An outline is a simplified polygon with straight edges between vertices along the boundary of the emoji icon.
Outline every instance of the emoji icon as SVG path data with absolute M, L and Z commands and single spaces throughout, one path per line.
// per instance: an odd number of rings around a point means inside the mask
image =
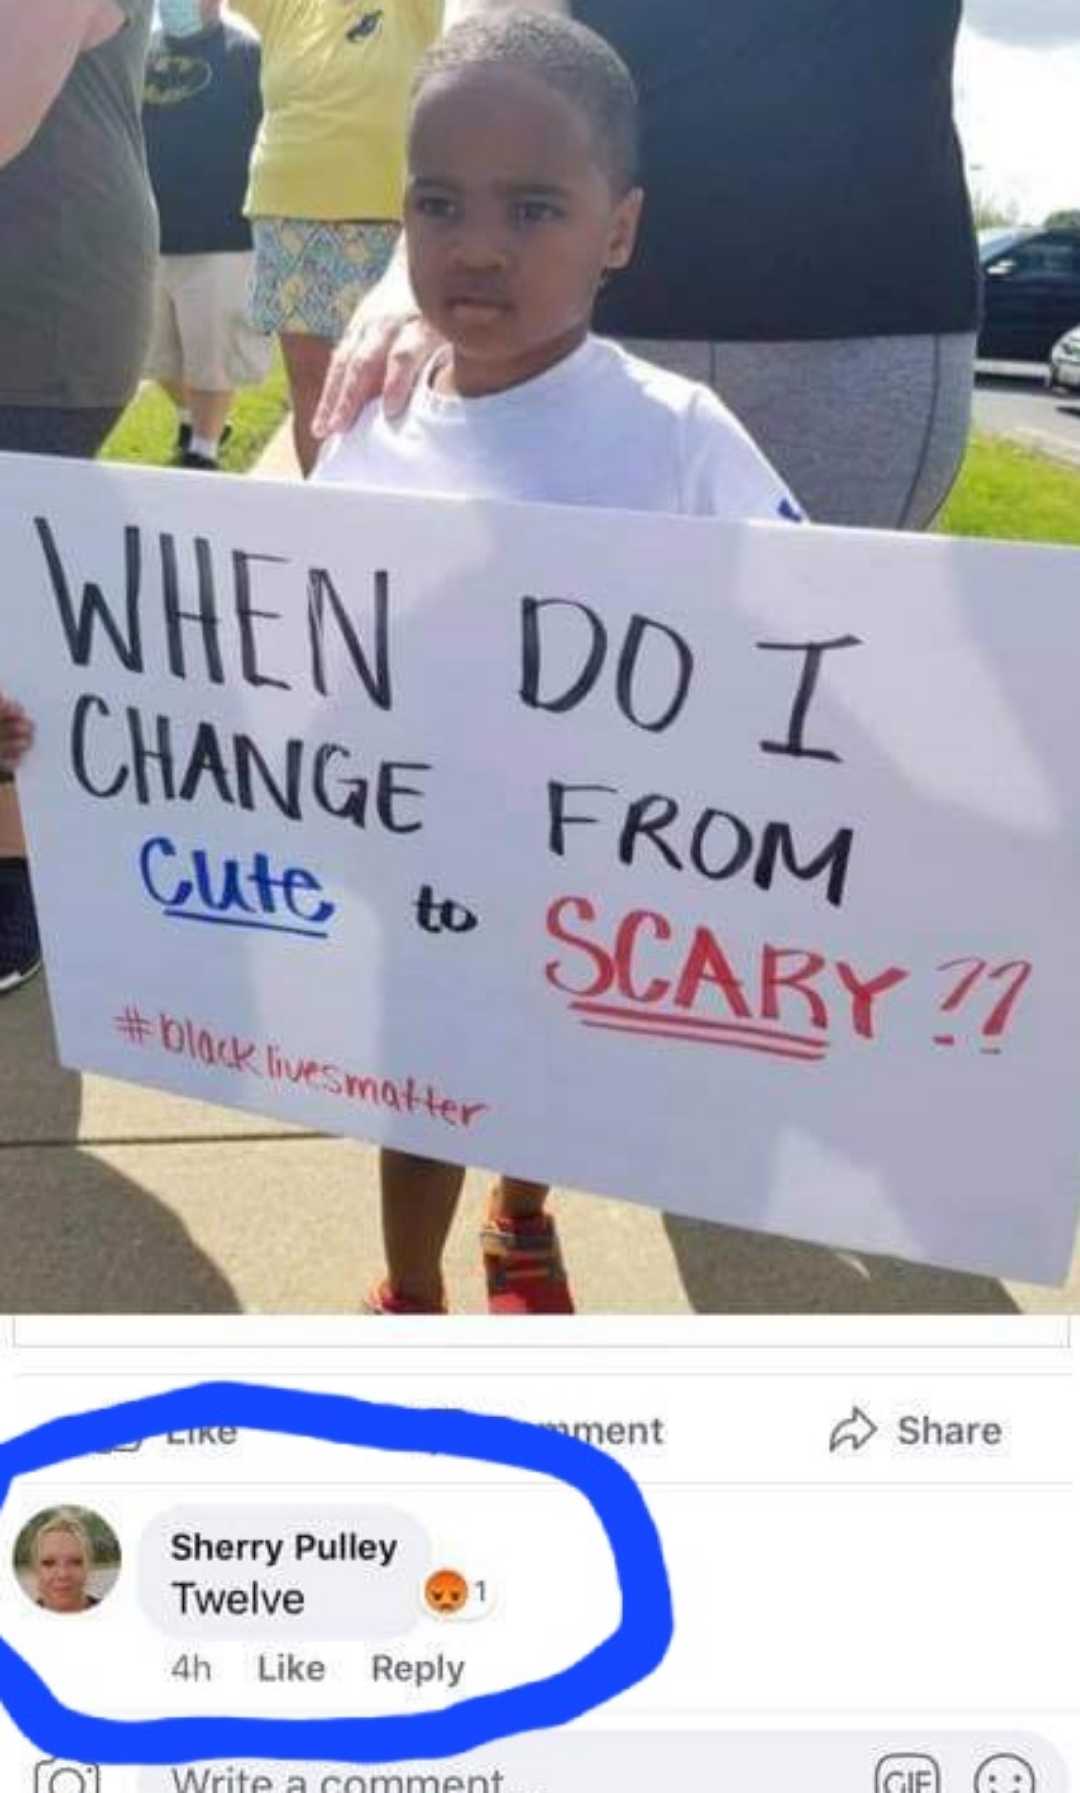
M 976 1772 L 974 1783 L 975 1793 L 1036 1793 L 1037 1784 L 1034 1771 L 1029 1762 L 1015 1754 L 999 1754 L 985 1760 Z
M 431 1611 L 442 1617 L 453 1616 L 460 1614 L 469 1599 L 469 1586 L 464 1576 L 452 1569 L 442 1568 L 429 1575 L 424 1588 L 425 1602 Z M 995 1789 L 989 1789 L 987 1793 L 996 1793 Z

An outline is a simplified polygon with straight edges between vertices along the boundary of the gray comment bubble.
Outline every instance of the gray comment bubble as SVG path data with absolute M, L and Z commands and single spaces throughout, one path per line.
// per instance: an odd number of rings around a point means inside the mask
M 596 1793 L 597 1788 L 617 1788 L 620 1793 L 655 1793 L 666 1786 L 717 1793 L 725 1789 L 773 1789 L 785 1793 L 828 1787 L 830 1793 L 874 1793 L 875 1785 L 886 1785 L 889 1766 L 917 1760 L 928 1771 L 919 1785 L 946 1789 L 946 1793 L 972 1793 L 973 1770 L 987 1752 L 988 1737 L 976 1732 L 935 1732 L 930 1726 L 911 1737 L 865 1729 L 847 1732 L 665 1732 L 601 1733 L 574 1727 L 561 1732 L 523 1737 L 452 1760 L 372 1766 L 310 1763 L 220 1762 L 141 1771 L 138 1793 Z M 1037 1736 L 995 1740 L 1032 1766 L 1037 1793 L 1067 1793 L 1068 1775 L 1061 1757 Z M 901 1772 L 896 1787 L 908 1785 Z
M 262 1506 L 252 1501 L 243 1506 L 184 1506 L 158 1515 L 142 1536 L 139 1559 L 139 1600 L 156 1627 L 177 1638 L 284 1641 L 348 1640 L 399 1636 L 419 1622 L 417 1592 L 430 1568 L 431 1548 L 427 1533 L 415 1518 L 391 1507 L 346 1505 Z

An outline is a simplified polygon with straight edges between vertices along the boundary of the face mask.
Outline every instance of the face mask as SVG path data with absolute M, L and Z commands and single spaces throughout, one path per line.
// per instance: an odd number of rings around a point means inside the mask
M 204 29 L 200 0 L 159 0 L 159 11 L 163 28 L 168 37 L 181 38 L 196 35 Z

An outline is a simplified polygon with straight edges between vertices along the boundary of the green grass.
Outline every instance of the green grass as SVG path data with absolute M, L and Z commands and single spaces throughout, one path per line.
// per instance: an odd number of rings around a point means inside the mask
M 940 534 L 1080 545 L 1080 471 L 995 436 L 973 435 L 958 482 L 936 526 Z
M 288 411 L 286 375 L 278 357 L 266 381 L 261 386 L 244 388 L 236 395 L 230 416 L 232 434 L 221 453 L 221 466 L 227 471 L 244 473 L 256 462 Z M 176 411 L 170 399 L 157 386 L 148 383 L 131 403 L 101 450 L 101 459 L 165 466 L 171 462 L 176 438 Z
M 945 534 L 1080 545 L 1080 471 L 997 437 L 975 434 L 972 438 L 960 476 L 936 527 Z M 233 434 L 221 455 L 223 468 L 245 473 L 256 461 L 286 415 L 288 406 L 285 374 L 279 357 L 264 385 L 239 392 L 231 416 Z M 172 402 L 155 386 L 147 384 L 127 410 L 102 450 L 102 459 L 167 466 L 172 456 L 176 425 Z

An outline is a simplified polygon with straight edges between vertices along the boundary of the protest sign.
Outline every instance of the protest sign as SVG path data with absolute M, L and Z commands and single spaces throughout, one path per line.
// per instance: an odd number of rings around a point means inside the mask
M 860 533 L 394 497 L 11 458 L 4 463 L 0 523 L 8 621 L 0 681 L 38 720 L 38 743 L 21 778 L 60 1049 L 64 1062 L 327 1130 L 756 1228 L 991 1273 L 1054 1281 L 1068 1270 L 1080 1180 L 1080 946 L 1074 670 L 1080 649 L 1080 556 L 1074 552 Z

